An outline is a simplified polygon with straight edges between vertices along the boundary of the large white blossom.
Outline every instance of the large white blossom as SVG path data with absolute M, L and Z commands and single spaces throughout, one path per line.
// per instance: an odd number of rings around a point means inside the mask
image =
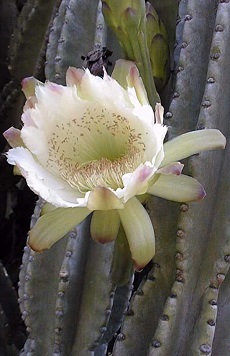
M 4 134 L 12 148 L 7 153 L 7 161 L 16 167 L 25 178 L 29 187 L 48 203 L 44 209 L 44 213 L 30 232 L 29 243 L 34 250 L 41 251 L 48 248 L 93 212 L 91 223 L 91 234 L 95 240 L 103 243 L 115 240 L 121 223 L 125 231 L 136 268 L 140 269 L 148 263 L 154 255 L 155 251 L 154 231 L 149 217 L 141 202 L 141 196 L 147 193 L 175 201 L 184 202 L 202 199 L 205 195 L 203 187 L 193 178 L 181 174 L 183 166 L 178 160 L 207 149 L 221 148 L 225 147 L 225 137 L 217 130 L 206 130 L 187 133 L 163 144 L 167 130 L 163 123 L 163 107 L 157 103 L 154 112 L 148 102 L 147 95 L 137 69 L 132 62 L 121 60 L 116 63 L 114 74 L 118 81 L 104 73 L 104 79 L 93 75 L 87 70 L 69 68 L 66 77 L 66 87 L 49 82 L 41 83 L 32 78 L 28 78 L 23 81 L 23 89 L 27 99 L 22 117 L 23 126 L 21 130 L 10 128 Z

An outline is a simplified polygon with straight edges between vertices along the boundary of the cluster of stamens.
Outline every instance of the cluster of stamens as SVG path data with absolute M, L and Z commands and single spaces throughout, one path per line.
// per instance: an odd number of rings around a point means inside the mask
M 115 113 L 111 113 L 104 108 L 99 109 L 94 107 L 87 109 L 81 118 L 73 118 L 67 122 L 61 123 L 56 125 L 48 142 L 49 150 L 49 157 L 46 163 L 47 168 L 59 175 L 69 183 L 73 187 L 84 193 L 92 189 L 97 186 L 109 187 L 115 189 L 123 187 L 122 176 L 126 173 L 133 172 L 142 161 L 145 150 L 145 145 L 143 141 L 142 133 L 136 131 L 135 127 L 131 127 L 129 120 L 123 116 Z

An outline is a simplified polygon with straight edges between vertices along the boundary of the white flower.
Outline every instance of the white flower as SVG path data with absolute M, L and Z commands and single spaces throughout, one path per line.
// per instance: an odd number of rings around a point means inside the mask
M 38 252 L 48 248 L 92 212 L 91 233 L 93 238 L 101 243 L 113 241 L 116 237 L 121 222 L 125 231 L 136 268 L 140 269 L 148 263 L 155 253 L 154 231 L 149 216 L 138 198 L 147 193 L 180 202 L 203 199 L 205 193 L 203 187 L 193 178 L 181 175 L 183 166 L 178 160 L 204 150 L 224 147 L 226 138 L 217 130 L 204 130 L 185 134 L 163 145 L 167 129 L 163 124 L 163 107 L 157 103 L 154 113 L 148 102 L 147 96 L 137 69 L 132 62 L 121 60 L 117 62 L 114 72 L 117 81 L 104 73 L 104 79 L 94 76 L 87 70 L 69 68 L 66 77 L 67 87 L 48 82 L 43 84 L 32 78 L 23 80 L 23 89 L 27 97 L 22 118 L 23 126 L 21 130 L 10 128 L 4 134 L 12 148 L 7 153 L 7 161 L 16 167 L 25 178 L 29 187 L 49 203 L 44 209 L 45 213 L 30 232 L 29 245 Z

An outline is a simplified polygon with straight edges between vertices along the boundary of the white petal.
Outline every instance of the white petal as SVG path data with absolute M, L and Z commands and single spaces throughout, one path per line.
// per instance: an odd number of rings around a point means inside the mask
M 48 134 L 52 130 L 55 125 L 59 125 L 68 118 L 69 119 L 75 117 L 74 113 L 76 112 L 76 109 L 82 109 L 78 105 L 80 101 L 76 101 L 76 97 L 74 97 L 75 89 L 74 87 L 65 87 L 54 83 L 46 82 L 44 86 L 37 86 L 36 89 L 37 104 L 34 110 L 32 109 L 30 114 L 37 127 L 43 130 Z
M 141 270 L 153 257 L 155 253 L 155 237 L 153 227 L 150 219 L 147 212 L 135 196 L 126 203 L 124 209 L 118 211 L 123 226 L 125 231 L 128 242 L 130 247 L 131 253 L 133 259 L 137 270 Z
M 23 141 L 25 146 L 29 149 L 31 153 L 35 155 L 39 158 L 40 162 L 47 162 L 49 155 L 49 151 L 47 145 L 47 140 L 45 134 L 45 132 L 41 130 L 34 126 L 24 126 L 21 130 L 21 137 Z
M 122 59 L 120 59 L 116 61 L 114 69 L 112 75 L 112 77 L 118 81 L 121 86 L 125 89 L 130 88 L 134 88 L 136 97 L 139 101 L 139 104 L 146 105 L 150 104 L 149 103 L 145 87 L 144 88 L 143 82 L 139 74 L 139 72 L 134 62 Z
M 7 156 L 7 160 L 9 164 L 15 165 L 19 168 L 22 174 L 26 179 L 28 185 L 32 191 L 39 195 L 45 200 L 50 203 L 56 206 L 63 207 L 75 207 L 80 205 L 82 201 L 77 198 L 84 198 L 84 196 L 74 189 L 69 186 L 69 184 L 59 177 L 52 174 L 47 170 L 42 167 L 34 158 L 30 152 L 26 149 L 22 147 L 18 147 L 12 149 L 8 151 Z
M 66 82 L 67 86 L 71 86 L 75 85 L 77 86 L 81 83 L 83 75 L 84 75 L 84 70 L 82 69 L 78 69 L 73 67 L 69 67 L 67 70 L 66 75 Z
M 200 130 L 186 133 L 179 136 L 170 141 L 166 142 L 164 145 L 164 149 L 165 155 L 164 159 L 161 163 L 161 167 L 165 165 L 172 162 L 177 161 L 202 151 L 211 150 L 219 148 L 224 148 L 226 143 L 226 139 L 220 131 L 215 129 L 206 129 L 204 130 Z
M 156 123 L 163 125 L 163 120 L 164 110 L 163 106 L 159 103 L 157 103 L 155 107 L 155 117 Z
M 148 96 L 141 77 L 137 68 L 136 65 L 135 66 L 134 63 L 130 66 L 130 68 L 129 72 L 126 78 L 128 86 L 130 87 L 134 87 L 135 89 L 136 96 L 141 104 L 144 105 L 148 105 L 149 103 Z
M 92 238 L 96 241 L 100 243 L 105 243 L 110 242 L 115 240 L 117 236 L 120 224 L 120 218 L 116 210 L 107 210 L 105 211 L 94 211 L 91 221 L 91 223 L 90 230 Z
M 125 174 L 122 178 L 124 185 L 124 202 L 126 202 L 132 197 L 136 195 L 140 195 L 146 193 L 148 187 L 148 183 L 150 179 L 153 175 L 156 170 L 156 168 L 146 164 L 142 164 L 132 173 Z
M 170 200 L 177 202 L 185 202 L 196 201 L 200 200 L 204 198 L 206 194 L 202 185 L 195 179 L 191 177 L 184 175 L 178 175 L 180 176 L 172 175 L 160 175 L 159 179 L 151 186 L 148 189 L 148 193 L 165 199 Z
M 24 105 L 25 109 L 25 110 L 23 114 L 22 115 L 21 119 L 25 127 L 26 126 L 32 126 L 36 127 L 36 125 L 32 117 L 32 113 L 34 112 L 33 108 L 29 107 L 26 104 L 25 106 Z
M 78 89 L 78 93 L 82 99 L 94 102 L 103 102 L 107 108 L 116 106 L 121 107 L 132 107 L 127 91 L 122 88 L 116 81 L 105 73 L 105 74 L 103 79 L 97 76 L 91 74 L 88 69 L 86 69 L 80 85 Z M 116 98 L 116 100 L 113 99 Z
M 154 135 L 153 135 L 150 130 L 150 138 L 152 139 L 148 140 L 149 148 L 147 144 L 146 145 L 146 160 L 151 160 L 152 164 L 157 168 L 159 167 L 164 157 L 164 153 L 163 144 L 166 133 L 168 128 L 159 124 L 155 124 L 154 127 Z M 149 158 L 150 154 L 152 148 L 152 159 Z
M 13 127 L 11 127 L 3 133 L 4 136 L 10 145 L 11 147 L 15 147 L 24 146 L 23 140 L 22 140 L 21 136 L 21 132 L 20 130 Z
M 96 187 L 95 189 L 88 194 L 87 205 L 88 209 L 92 210 L 106 210 L 119 209 L 123 209 L 124 205 L 120 199 L 109 189 L 104 187 Z
M 91 212 L 86 208 L 58 208 L 40 217 L 37 222 L 33 228 L 29 233 L 29 238 L 28 243 L 32 249 L 38 252 L 48 249 L 56 242 L 67 234 L 71 230 L 88 216 Z

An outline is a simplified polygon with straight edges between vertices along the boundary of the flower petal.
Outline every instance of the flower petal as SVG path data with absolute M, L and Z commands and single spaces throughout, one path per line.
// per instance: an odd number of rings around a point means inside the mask
M 129 244 L 132 257 L 134 261 L 135 267 L 138 271 L 139 270 L 143 269 L 146 264 L 152 259 L 155 253 L 155 237 L 153 227 L 150 219 L 147 212 L 137 198 L 133 197 L 126 203 L 124 209 L 118 211 Z
M 97 187 L 87 195 L 87 205 L 88 209 L 92 210 L 106 210 L 119 209 L 123 209 L 124 205 L 120 199 L 109 189 L 104 187 Z
M 185 202 L 196 201 L 200 200 L 204 198 L 206 194 L 202 185 L 195 179 L 191 177 L 184 175 L 178 175 L 180 176 L 172 175 L 160 175 L 159 179 L 151 186 L 148 189 L 148 193 L 160 197 L 177 202 Z
M 226 139 L 222 133 L 218 130 L 214 129 L 208 129 L 204 130 L 201 130 L 189 132 L 181 135 L 169 141 L 164 144 L 164 148 L 165 156 L 160 166 L 161 167 L 171 162 L 180 160 L 187 157 L 205 150 L 211 150 L 219 148 L 223 149 L 226 143 Z
M 90 230 L 92 238 L 97 242 L 101 243 L 105 243 L 110 242 L 115 240 L 117 236 L 120 224 L 120 218 L 116 210 L 108 210 L 104 211 L 94 211 L 91 222 Z
M 42 167 L 34 158 L 32 154 L 25 148 L 21 147 L 17 147 L 9 150 L 6 155 L 8 163 L 12 164 L 17 166 L 26 180 L 28 185 L 32 191 L 39 195 L 45 200 L 50 203 L 56 206 L 65 207 L 70 207 L 85 206 L 83 195 L 79 193 L 76 189 L 72 188 L 68 183 L 61 178 L 54 175 L 47 170 Z
M 31 231 L 30 229 L 29 235 L 28 244 L 34 251 L 41 252 L 46 249 L 48 249 L 56 242 L 67 234 L 71 230 L 88 216 L 91 212 L 86 208 L 58 208 L 40 217 L 35 225 Z
M 113 261 L 112 259 L 111 270 L 110 275 L 112 283 L 118 286 L 123 286 L 127 284 L 130 280 L 130 279 L 133 274 L 133 262 L 130 249 L 126 235 L 122 225 L 121 223 L 120 226 L 117 237 L 114 244 Z
M 27 77 L 22 80 L 22 90 L 24 93 L 27 99 L 35 95 L 35 89 L 36 85 L 45 85 L 34 77 Z
M 114 69 L 112 75 L 112 77 L 118 81 L 121 86 L 125 89 L 130 88 L 134 88 L 136 96 L 141 104 L 144 105 L 149 105 L 149 103 L 146 90 L 143 84 L 143 82 L 139 74 L 139 72 L 134 62 L 122 59 L 120 59 L 116 61 Z
M 41 216 L 46 214 L 58 208 L 52 204 L 48 203 L 45 203 L 42 207 L 40 215 L 41 215 Z
M 156 170 L 156 168 L 146 165 L 141 164 L 136 170 L 132 173 L 125 174 L 122 178 L 124 185 L 124 202 L 126 202 L 131 198 L 136 195 L 141 195 L 146 193 L 148 186 L 148 182 Z
M 159 169 L 158 169 L 156 173 L 158 173 L 166 175 L 172 174 L 173 175 L 180 175 L 183 169 L 184 165 L 179 162 L 173 162 Z
M 157 124 L 159 124 L 163 125 L 163 120 L 164 110 L 163 106 L 159 103 L 156 103 L 155 108 L 155 120 Z
M 3 133 L 4 136 L 10 145 L 11 147 L 15 147 L 24 146 L 23 140 L 22 140 L 21 136 L 21 132 L 20 130 L 13 127 L 11 127 Z
M 78 94 L 81 99 L 99 103 L 103 100 L 105 107 L 112 107 L 116 106 L 121 107 L 132 107 L 127 91 L 122 88 L 117 81 L 110 77 L 105 70 L 103 79 L 100 77 L 92 75 L 88 69 L 86 69 L 83 76 L 80 84 L 78 87 Z M 114 97 L 116 97 L 116 101 L 113 101 Z
M 13 169 L 13 174 L 16 175 L 21 175 L 22 177 L 22 174 L 20 170 L 17 166 L 14 166 Z
M 82 69 L 78 69 L 74 67 L 70 67 L 67 69 L 66 76 L 66 82 L 67 86 L 71 86 L 75 85 L 78 86 L 81 82 L 82 78 L 84 74 L 84 70 Z

